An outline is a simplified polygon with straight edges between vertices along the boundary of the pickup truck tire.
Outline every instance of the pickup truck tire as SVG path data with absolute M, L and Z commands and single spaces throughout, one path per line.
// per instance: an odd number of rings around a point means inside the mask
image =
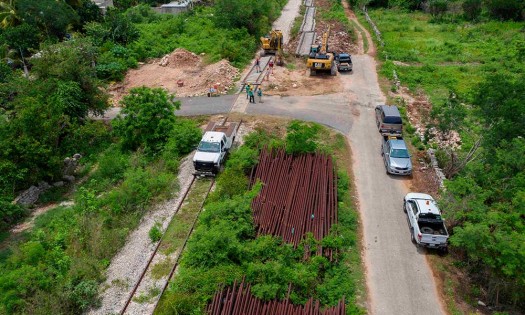
M 425 227 L 421 227 L 421 233 L 426 234 L 434 234 L 434 229 L 430 228 L 431 227 L 427 227 L 423 226 Z
M 410 229 L 411 239 L 412 243 L 417 245 L 417 244 L 414 234 L 414 229 L 412 228 Z
M 403 201 L 403 212 L 407 213 L 406 204 L 404 203 L 404 199 Z

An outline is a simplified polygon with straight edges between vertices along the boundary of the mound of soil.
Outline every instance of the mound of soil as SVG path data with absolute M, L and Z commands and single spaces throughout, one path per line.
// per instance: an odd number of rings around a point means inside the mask
M 201 58 L 195 54 L 186 50 L 181 48 L 178 48 L 170 54 L 165 56 L 160 60 L 159 65 L 162 66 L 166 66 L 172 68 L 190 68 L 199 67 L 201 62 Z
M 213 64 L 205 65 L 201 57 L 184 49 L 179 48 L 171 53 L 159 59 L 154 59 L 147 63 L 142 65 L 137 69 L 130 70 L 123 81 L 110 87 L 109 93 L 112 97 L 111 100 L 114 106 L 118 106 L 123 96 L 129 93 L 129 89 L 142 86 L 163 88 L 179 97 L 206 95 L 210 87 L 215 86 L 220 92 L 224 94 L 234 86 L 235 79 L 239 76 L 239 70 L 231 65 L 226 59 Z

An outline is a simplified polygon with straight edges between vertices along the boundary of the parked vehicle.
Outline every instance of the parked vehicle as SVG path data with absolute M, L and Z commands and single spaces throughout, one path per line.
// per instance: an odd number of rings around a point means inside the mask
M 229 150 L 232 146 L 237 132 L 238 123 L 233 122 L 225 124 L 218 124 L 214 122 L 210 122 L 206 128 L 203 136 L 197 148 L 197 150 L 193 158 L 194 167 L 196 171 L 195 175 L 213 175 L 217 174 L 224 162 L 227 154 Z
M 346 71 L 352 71 L 353 67 L 351 57 L 352 56 L 346 53 L 335 54 L 335 60 L 337 68 L 339 72 Z
M 381 151 L 386 169 L 387 174 L 404 175 L 412 175 L 412 169 L 411 158 L 405 142 L 402 137 L 390 136 L 384 136 Z
M 375 107 L 376 121 L 380 133 L 384 136 L 393 135 L 397 136 L 402 134 L 402 119 L 399 111 L 396 106 L 383 105 L 379 105 Z
M 421 193 L 408 193 L 404 198 L 404 210 L 407 214 L 408 223 L 409 223 L 412 241 L 418 245 L 429 248 L 439 249 L 445 251 L 447 250 L 448 240 L 449 235 L 439 209 L 436 202 L 430 195 Z

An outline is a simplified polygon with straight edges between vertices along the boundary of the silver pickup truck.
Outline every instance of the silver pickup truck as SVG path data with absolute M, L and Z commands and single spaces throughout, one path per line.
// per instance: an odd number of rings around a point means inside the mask
M 421 193 L 408 193 L 404 198 L 404 210 L 407 214 L 407 218 L 410 228 L 412 241 L 418 245 L 429 248 L 438 249 L 445 251 L 447 250 L 448 240 L 449 235 L 445 225 L 444 219 L 441 217 L 441 213 L 435 201 L 430 195 Z

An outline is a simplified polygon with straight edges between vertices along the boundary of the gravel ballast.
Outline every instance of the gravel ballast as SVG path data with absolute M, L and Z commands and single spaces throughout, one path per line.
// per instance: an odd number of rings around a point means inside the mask
M 105 314 L 120 313 L 152 254 L 157 244 L 151 242 L 149 235 L 149 231 L 157 222 L 161 224 L 163 232 L 166 229 L 178 206 L 182 199 L 182 194 L 186 191 L 192 180 L 193 167 L 192 162 L 193 154 L 189 154 L 181 163 L 179 171 L 178 178 L 180 188 L 178 193 L 172 198 L 155 207 L 155 208 L 144 215 L 137 229 L 130 234 L 125 245 L 112 260 L 106 272 L 106 280 L 101 287 L 101 308 L 89 310 L 88 314 Z

